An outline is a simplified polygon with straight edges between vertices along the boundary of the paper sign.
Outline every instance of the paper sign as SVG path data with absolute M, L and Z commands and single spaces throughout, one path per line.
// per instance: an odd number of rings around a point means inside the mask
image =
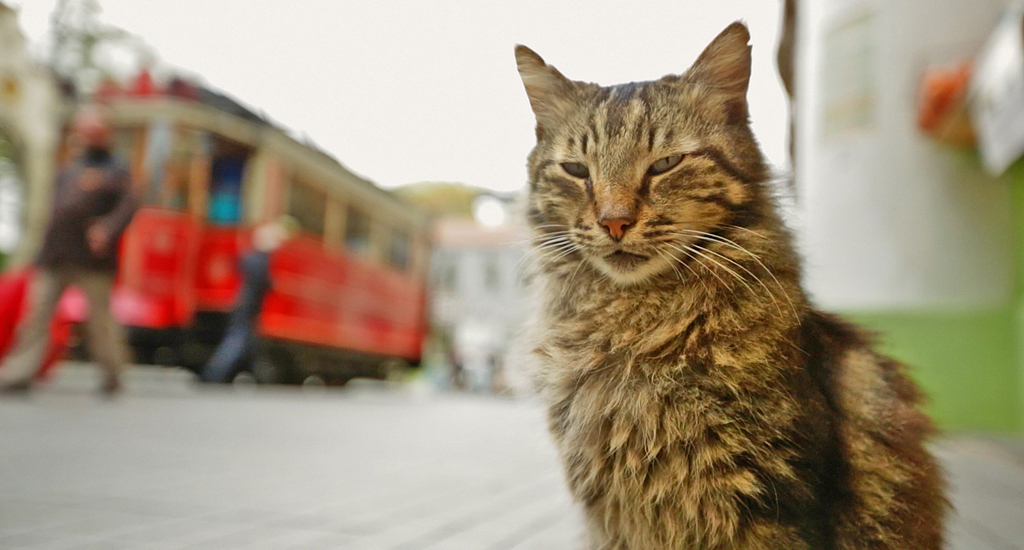
M 970 110 L 984 167 L 991 175 L 1000 175 L 1024 153 L 1024 34 L 1022 30 L 1024 3 L 1018 2 L 1008 8 L 976 61 L 974 74 L 970 84 Z

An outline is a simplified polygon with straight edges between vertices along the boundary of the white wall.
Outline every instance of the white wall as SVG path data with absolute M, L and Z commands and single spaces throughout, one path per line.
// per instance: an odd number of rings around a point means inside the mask
M 518 275 L 522 270 L 523 249 L 518 246 L 492 246 L 492 247 L 444 249 L 436 250 L 432 268 L 432 315 L 436 323 L 446 326 L 467 322 L 487 326 L 497 343 L 504 346 L 510 334 L 514 333 L 525 318 L 525 301 Z M 443 272 L 453 268 L 455 277 L 453 289 L 445 289 L 442 284 Z M 490 286 L 487 280 L 490 269 L 496 277 Z
M 952 62 L 975 53 L 994 25 L 1005 3 L 1001 0 L 803 0 L 798 93 L 797 217 L 809 289 L 818 303 L 833 309 L 866 310 L 917 308 L 972 308 L 1004 303 L 1011 291 L 1012 227 L 1009 193 L 1005 183 L 985 177 L 973 156 L 945 148 L 922 136 L 915 126 L 917 85 L 928 63 Z M 829 108 L 844 102 L 855 108 L 831 112 Z

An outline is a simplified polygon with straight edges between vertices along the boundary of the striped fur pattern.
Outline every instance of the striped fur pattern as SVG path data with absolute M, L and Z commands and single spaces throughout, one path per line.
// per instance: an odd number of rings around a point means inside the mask
M 537 120 L 537 145 L 530 154 L 528 218 L 533 246 L 532 287 L 537 303 L 523 339 L 549 410 L 549 422 L 572 494 L 585 510 L 589 548 L 596 550 L 739 549 L 939 549 L 946 503 L 939 470 L 922 444 L 932 425 L 916 407 L 921 396 L 902 365 L 875 352 L 860 329 L 811 307 L 802 289 L 798 260 L 769 193 L 769 171 L 749 126 L 746 95 L 750 71 L 749 33 L 742 23 L 734 23 L 714 40 L 687 72 L 653 81 L 605 87 L 569 80 L 523 45 L 516 48 L 518 67 Z

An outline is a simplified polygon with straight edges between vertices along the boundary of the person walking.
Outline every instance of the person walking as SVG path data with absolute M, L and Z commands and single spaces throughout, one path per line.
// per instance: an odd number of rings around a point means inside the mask
M 252 236 L 253 249 L 242 258 L 239 264 L 242 275 L 241 288 L 225 334 L 211 358 L 200 374 L 202 382 L 230 382 L 233 376 L 242 371 L 252 360 L 252 355 L 257 343 L 257 324 L 266 293 L 271 289 L 270 264 L 271 254 L 295 233 L 295 222 L 291 218 L 285 217 L 279 220 L 266 223 L 256 228 Z
M 110 297 L 117 266 L 117 247 L 120 237 L 138 207 L 137 200 L 132 192 L 129 171 L 111 154 L 111 131 L 96 106 L 84 106 L 75 113 L 70 128 L 71 145 L 78 150 L 73 159 L 56 177 L 50 222 L 35 264 L 36 270 L 29 292 L 28 314 L 17 329 L 14 346 L 0 366 L 0 393 L 23 393 L 29 390 L 35 373 L 39 368 L 48 342 L 50 320 L 65 289 L 70 285 L 76 285 L 82 290 L 89 304 L 89 317 L 86 324 L 88 351 L 103 370 L 102 392 L 110 396 L 122 390 L 121 374 L 128 356 L 122 331 L 113 318 L 110 306 Z

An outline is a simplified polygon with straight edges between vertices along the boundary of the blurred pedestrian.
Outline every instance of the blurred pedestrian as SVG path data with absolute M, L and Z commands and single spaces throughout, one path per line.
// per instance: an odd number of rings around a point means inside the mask
M 265 296 L 272 286 L 270 275 L 270 265 L 271 253 L 277 249 L 293 235 L 296 229 L 296 221 L 288 216 L 257 227 L 253 232 L 252 238 L 253 250 L 243 256 L 239 266 L 243 278 L 239 294 L 226 333 L 200 375 L 203 382 L 228 382 L 252 362 L 252 353 L 257 344 L 256 329 Z
M 33 376 L 40 366 L 48 342 L 50 320 L 66 287 L 76 285 L 83 291 L 89 303 L 89 317 L 86 324 L 88 346 L 93 358 L 103 370 L 102 392 L 111 395 L 121 390 L 121 374 L 128 355 L 123 334 L 113 318 L 110 307 L 110 297 L 117 266 L 117 248 L 120 237 L 137 209 L 137 201 L 132 192 L 129 171 L 111 153 L 111 131 L 96 106 L 84 106 L 75 113 L 70 128 L 71 145 L 75 152 L 71 162 L 57 174 L 54 184 L 51 217 L 36 264 L 36 268 L 29 293 L 28 313 L 17 329 L 14 347 L 0 366 L 0 393 L 26 392 L 30 387 Z

